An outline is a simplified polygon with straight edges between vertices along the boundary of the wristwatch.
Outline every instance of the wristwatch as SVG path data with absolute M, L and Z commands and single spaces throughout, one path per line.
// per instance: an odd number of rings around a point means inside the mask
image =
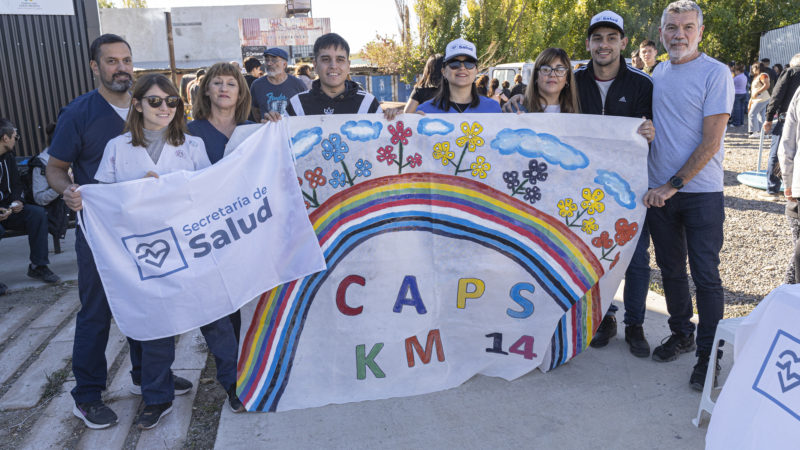
M 669 183 L 674 189 L 679 190 L 684 187 L 683 179 L 677 176 L 673 176 L 669 179 Z

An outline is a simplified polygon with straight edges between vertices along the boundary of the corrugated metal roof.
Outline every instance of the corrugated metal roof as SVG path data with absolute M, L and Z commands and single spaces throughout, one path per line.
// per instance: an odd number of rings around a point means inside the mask
M 786 66 L 794 55 L 800 53 L 800 23 L 798 23 L 765 32 L 761 35 L 760 42 L 759 59 L 769 58 L 772 64 L 781 64 Z
M 44 149 L 46 141 L 44 129 L 49 122 L 55 121 L 59 110 L 75 97 L 93 89 L 93 79 L 88 65 L 89 29 L 93 28 L 97 20 L 87 22 L 86 9 L 97 16 L 97 8 L 95 0 L 73 0 L 75 16 L 53 15 L 0 15 L 0 84 L 3 88 L 3 93 L 0 97 L 0 116 L 8 118 L 17 125 L 21 138 L 16 151 L 18 155 L 34 155 Z

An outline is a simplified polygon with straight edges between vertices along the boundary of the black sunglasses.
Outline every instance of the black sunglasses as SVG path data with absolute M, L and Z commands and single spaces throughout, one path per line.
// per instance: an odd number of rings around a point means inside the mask
M 149 105 L 154 108 L 160 107 L 163 102 L 166 102 L 166 106 L 169 108 L 177 108 L 181 103 L 180 97 L 176 96 L 168 96 L 164 98 L 156 96 L 147 96 L 142 99 L 146 100 Z
M 452 70 L 456 70 L 463 65 L 463 67 L 469 70 L 474 69 L 477 65 L 477 63 L 473 61 L 464 61 L 454 60 L 449 62 L 448 61 L 447 66 Z

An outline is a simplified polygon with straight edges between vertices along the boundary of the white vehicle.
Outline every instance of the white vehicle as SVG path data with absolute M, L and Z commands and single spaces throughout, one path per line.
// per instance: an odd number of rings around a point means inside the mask
M 519 62 L 517 63 L 506 63 L 491 67 L 488 72 L 489 79 L 497 78 L 502 86 L 503 81 L 509 81 L 510 85 L 514 86 L 514 79 L 517 74 L 521 74 L 523 83 L 528 85 L 534 68 L 534 62 Z M 587 64 L 590 60 L 572 60 L 573 70 L 577 64 Z

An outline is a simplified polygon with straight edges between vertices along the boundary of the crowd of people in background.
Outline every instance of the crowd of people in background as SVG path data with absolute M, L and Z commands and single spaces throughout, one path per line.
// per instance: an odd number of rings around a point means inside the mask
M 319 37 L 313 47 L 313 65 L 299 64 L 292 75 L 288 70 L 289 54 L 278 46 L 263 51 L 263 61 L 251 56 L 239 64 L 219 62 L 176 86 L 164 75 L 144 75 L 134 82 L 132 47 L 121 37 L 107 33 L 91 44 L 89 64 L 100 87 L 77 98 L 61 111 L 49 148 L 37 157 L 39 170 L 33 174 L 33 199 L 25 199 L 12 153 L 20 134 L 9 119 L 0 119 L 0 230 L 19 228 L 28 232 L 31 253 L 28 275 L 48 282 L 59 280 L 47 267 L 47 215 L 43 207 L 57 201 L 75 211 L 82 209 L 79 185 L 118 182 L 145 177 L 156 177 L 179 169 L 198 170 L 216 163 L 229 153 L 228 141 L 245 125 L 303 115 L 377 113 L 390 120 L 399 113 L 565 113 L 621 116 L 642 119 L 638 132 L 650 147 L 647 157 L 649 189 L 641 200 L 648 209 L 637 247 L 625 275 L 625 340 L 632 355 L 667 363 L 692 350 L 698 358 L 688 382 L 695 390 L 704 388 L 706 370 L 722 356 L 710 354 L 717 323 L 723 316 L 724 300 L 718 265 L 723 241 L 724 202 L 722 161 L 726 126 L 741 127 L 747 114 L 750 135 L 771 134 L 769 198 L 788 198 L 786 213 L 797 249 L 785 275 L 787 283 L 800 281 L 800 213 L 792 187 L 800 176 L 793 163 L 800 138 L 800 101 L 795 93 L 800 83 L 800 53 L 785 67 L 765 59 L 751 65 L 749 72 L 741 62 L 727 66 L 698 50 L 704 27 L 702 9 L 691 0 L 679 0 L 668 5 L 661 16 L 659 40 L 668 53 L 659 59 L 657 42 L 647 39 L 634 46 L 628 65 L 624 53 L 629 44 L 622 17 L 610 10 L 594 15 L 587 28 L 586 47 L 592 59 L 575 70 L 566 50 L 548 47 L 536 57 L 529 80 L 517 73 L 512 84 L 480 74 L 476 44 L 459 37 L 429 58 L 404 108 L 382 108 L 378 99 L 350 78 L 350 49 L 346 40 L 334 32 Z M 100 398 L 107 384 L 105 349 L 112 317 L 91 251 L 79 228 L 76 239 L 81 307 L 77 317 L 72 365 L 75 379 L 73 414 L 91 428 L 104 428 L 117 423 L 117 416 Z M 173 397 L 192 390 L 192 383 L 171 373 L 174 350 L 174 338 L 143 342 L 129 339 L 132 367 L 131 391 L 143 396 L 146 406 L 137 419 L 140 429 L 154 428 L 171 410 Z M 236 361 L 241 322 L 238 312 L 200 328 L 216 360 L 217 378 L 227 393 L 229 406 L 236 412 L 245 410 L 236 395 Z M 651 238 L 662 277 L 672 332 L 651 352 L 643 327 L 650 272 L 649 249 Z M 618 333 L 614 305 L 605 315 L 590 346 L 602 348 Z M 692 324 L 693 307 L 688 285 L 687 258 L 695 286 L 699 326 Z M 176 150 L 190 157 L 175 159 Z

